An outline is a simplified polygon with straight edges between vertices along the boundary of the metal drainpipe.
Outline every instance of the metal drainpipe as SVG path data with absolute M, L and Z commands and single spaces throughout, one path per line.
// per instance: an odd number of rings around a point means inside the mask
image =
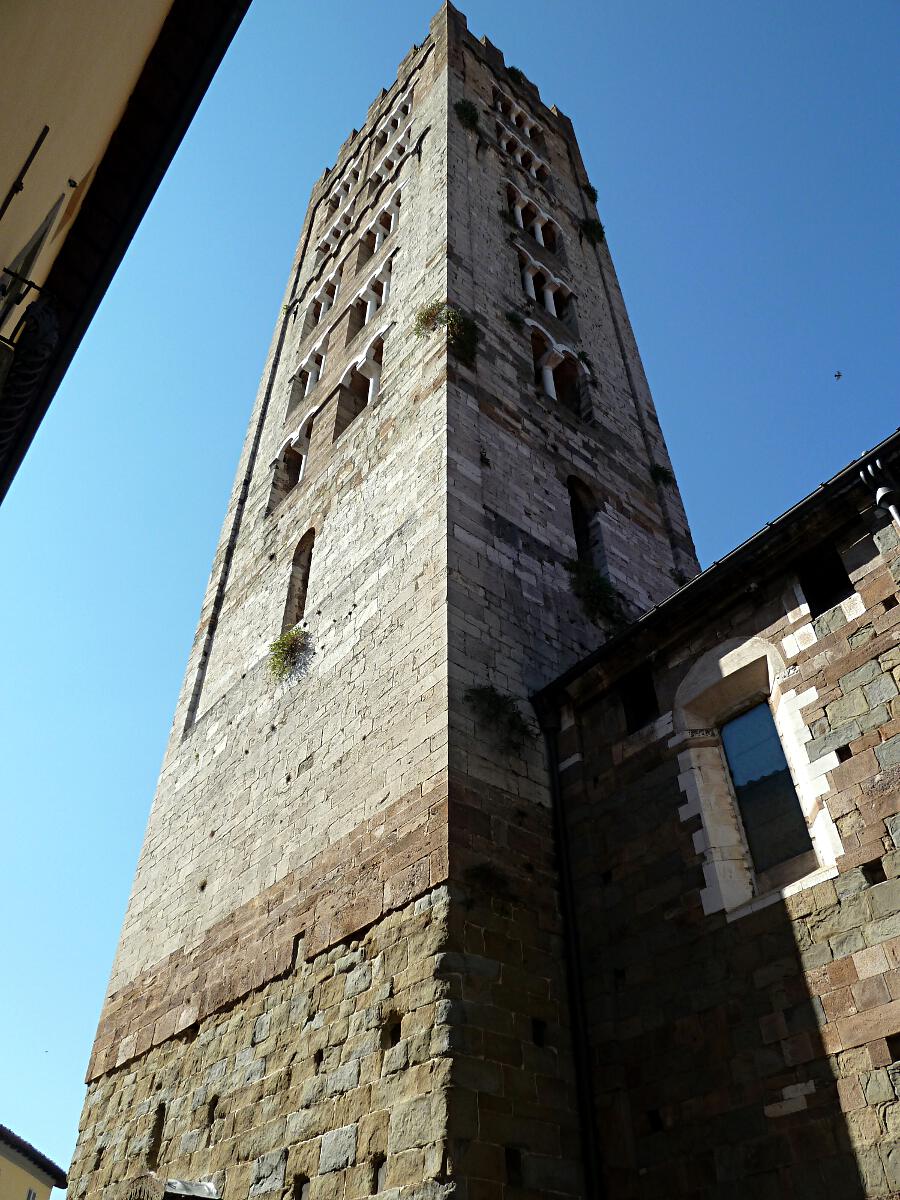
M 583 974 L 570 860 L 559 782 L 559 760 L 557 738 L 560 727 L 559 707 L 541 704 L 537 714 L 546 745 L 550 782 L 554 846 L 558 867 L 563 939 L 576 1086 L 576 1092 L 582 1148 L 586 1200 L 604 1200 L 607 1195 L 603 1177 L 602 1160 L 596 1136 L 597 1124 L 591 1076 L 591 1061 L 587 1019 L 582 987 Z

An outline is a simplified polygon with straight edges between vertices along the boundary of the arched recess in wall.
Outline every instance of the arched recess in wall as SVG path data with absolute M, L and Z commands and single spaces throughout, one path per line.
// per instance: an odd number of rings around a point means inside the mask
M 299 542 L 293 556 L 287 596 L 282 624 L 282 632 L 286 632 L 300 622 L 304 614 L 316 531 L 310 529 Z
M 599 503 L 590 488 L 575 476 L 570 475 L 566 481 L 578 561 L 594 567 L 603 574 L 607 574 L 607 561 L 599 512 Z

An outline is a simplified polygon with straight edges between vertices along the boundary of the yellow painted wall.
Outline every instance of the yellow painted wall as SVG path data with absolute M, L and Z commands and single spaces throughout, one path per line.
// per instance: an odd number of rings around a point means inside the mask
M 19 1156 L 13 1154 L 4 1146 L 0 1144 L 0 1200 L 27 1200 L 29 1188 L 35 1191 L 38 1200 L 48 1200 L 51 1190 L 50 1185 L 35 1173 L 30 1164 Z
M 26 176 L 24 190 L 15 197 L 0 223 L 0 268 L 9 265 L 34 235 L 61 194 L 65 198 L 31 276 L 38 284 L 44 281 L 85 193 L 173 1 L 170 0 L 23 0 L 3 6 L 2 30 L 3 64 L 0 74 L 0 203 L 7 193 L 45 123 L 51 130 Z M 4 322 L 5 333 L 18 314 Z M 78 186 L 72 190 L 67 180 L 74 179 Z

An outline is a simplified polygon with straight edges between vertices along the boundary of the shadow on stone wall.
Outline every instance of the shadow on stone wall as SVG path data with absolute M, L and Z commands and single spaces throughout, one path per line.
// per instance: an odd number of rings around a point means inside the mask
M 865 943 L 851 932 L 868 911 L 850 887 L 842 897 L 830 880 L 789 901 L 781 901 L 728 924 L 723 913 L 704 915 L 699 897 L 704 875 L 690 839 L 695 826 L 678 822 L 679 794 L 674 761 L 635 762 L 592 777 L 589 754 L 583 777 L 593 781 L 586 796 L 565 796 L 569 846 L 577 895 L 579 940 L 589 1031 L 598 1138 L 609 1199 L 782 1200 L 793 1198 L 852 1200 L 892 1195 L 900 1185 L 900 1170 L 878 1118 L 891 1127 L 889 1106 L 896 1103 L 891 1072 L 875 1061 L 865 1045 L 842 1051 L 834 1003 L 853 1004 L 854 988 L 864 988 L 849 954 Z M 822 994 L 832 1010 L 827 1021 Z

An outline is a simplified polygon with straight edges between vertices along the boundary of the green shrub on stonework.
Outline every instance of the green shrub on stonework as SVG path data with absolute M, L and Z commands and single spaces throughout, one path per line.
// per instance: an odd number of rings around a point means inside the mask
M 514 83 L 520 86 L 524 85 L 526 81 L 526 78 L 523 72 L 518 68 L 514 66 L 509 66 L 507 69 L 507 75 L 512 81 Z
M 580 560 L 569 560 L 564 564 L 570 576 L 570 585 L 573 592 L 580 602 L 587 617 L 596 624 L 601 622 L 618 626 L 625 622 L 621 595 L 608 579 L 593 564 Z
M 532 736 L 530 728 L 521 714 L 515 701 L 511 696 L 501 693 L 491 685 L 470 687 L 465 694 L 465 699 L 474 710 L 476 723 L 490 730 L 504 749 L 510 752 L 517 750 L 527 738 Z
M 589 241 L 590 244 L 594 246 L 601 244 L 605 241 L 605 232 L 603 224 L 597 218 L 583 218 L 580 224 L 580 234 Z
M 670 469 L 662 464 L 654 463 L 650 469 L 650 474 L 654 483 L 663 486 L 672 486 L 676 483 L 674 475 Z
M 596 204 L 598 198 L 598 194 L 596 189 L 589 181 L 583 186 L 583 190 L 590 202 Z
M 299 667 L 304 654 L 309 649 L 310 636 L 307 630 L 295 626 L 281 634 L 270 646 L 268 663 L 270 673 L 276 681 L 284 681 Z
M 448 348 L 465 365 L 472 368 L 475 362 L 479 332 L 475 321 L 453 305 L 442 301 L 434 301 L 418 310 L 413 326 L 414 332 L 418 337 L 428 336 L 441 327 L 446 328 Z
M 473 132 L 477 130 L 479 123 L 479 113 L 474 103 L 467 99 L 461 99 L 454 104 L 454 110 L 461 124 L 468 130 Z

